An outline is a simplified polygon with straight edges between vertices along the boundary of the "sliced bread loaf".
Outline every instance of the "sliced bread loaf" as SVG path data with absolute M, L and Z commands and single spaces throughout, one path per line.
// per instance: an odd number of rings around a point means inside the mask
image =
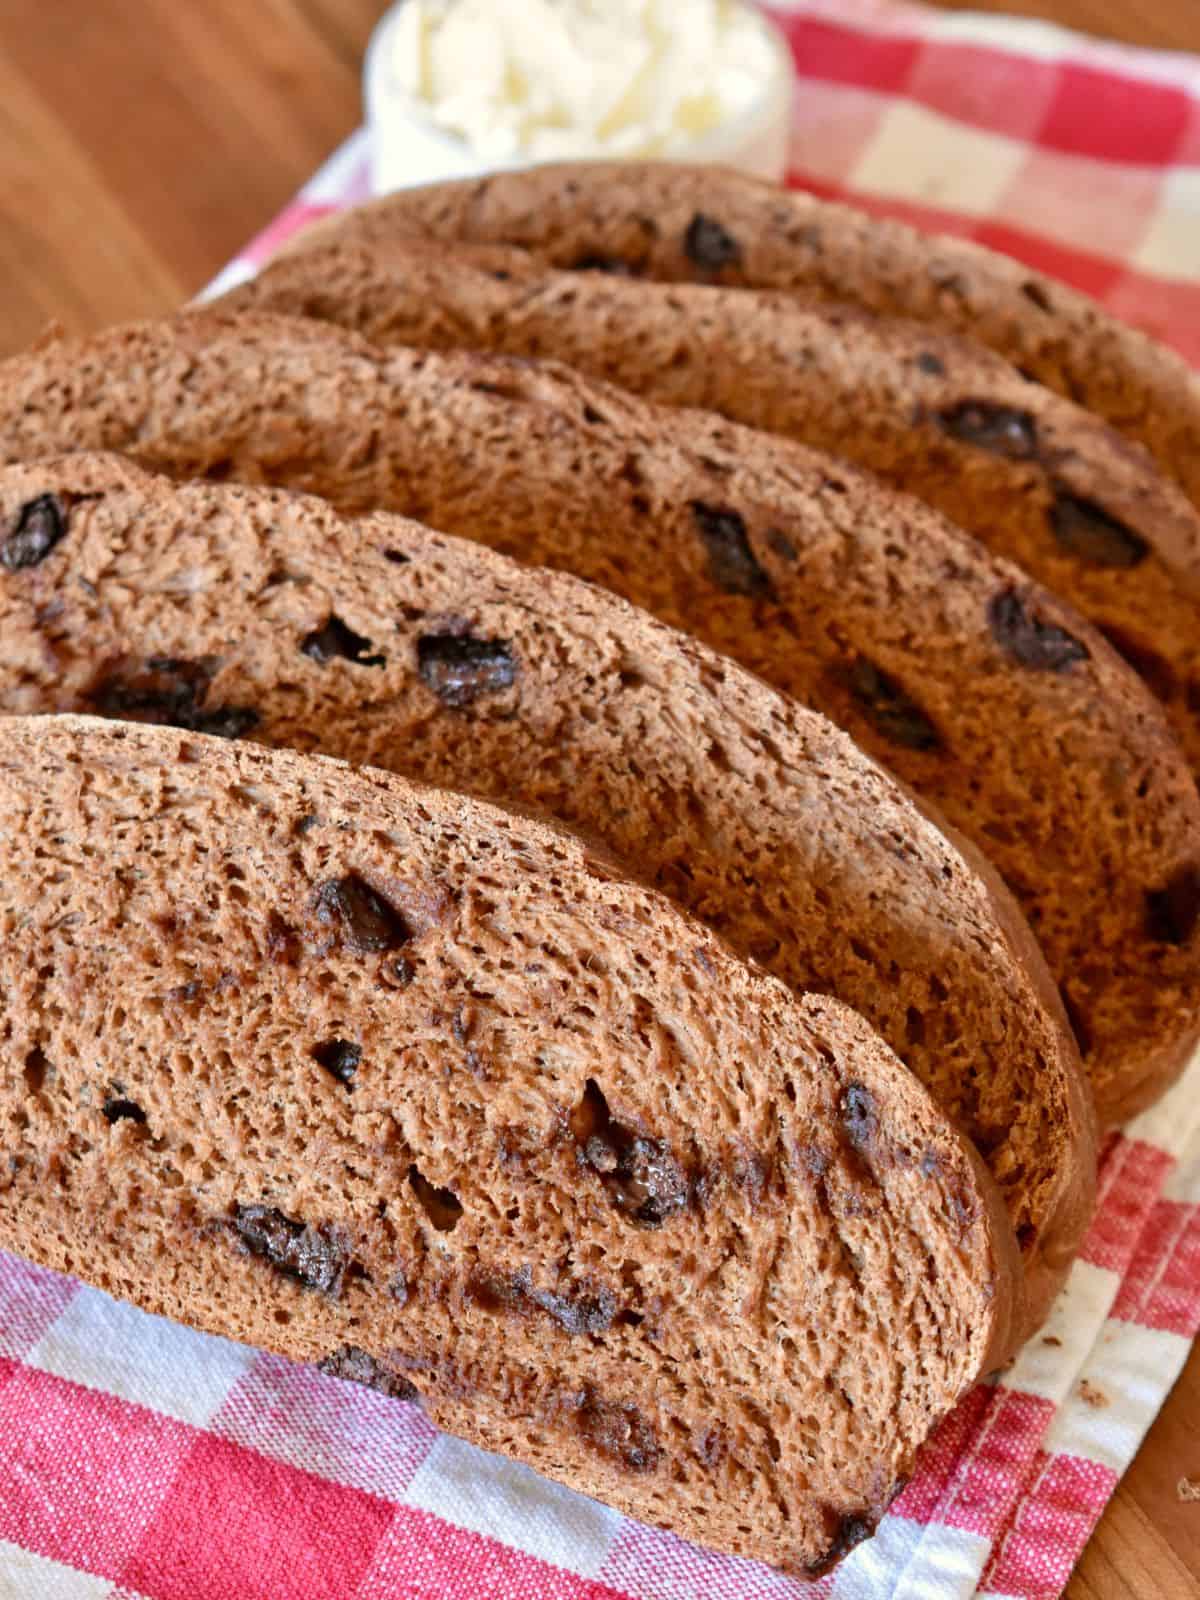
M 1094 301 L 1014 260 L 964 240 L 924 234 L 908 226 L 713 167 L 665 163 L 584 163 L 550 166 L 401 191 L 328 220 L 291 242 L 294 251 L 336 236 L 380 240 L 415 231 L 446 242 L 518 244 L 557 266 L 623 272 L 671 281 L 715 282 L 744 287 L 781 289 L 929 323 L 974 337 L 1044 384 L 1098 414 L 1147 448 L 1200 506 L 1200 382 L 1181 357 L 1110 315 Z
M 41 561 L 0 574 L 0 712 L 92 711 L 316 751 L 544 811 L 587 832 L 795 989 L 831 992 L 861 1010 L 981 1149 L 995 1172 L 1021 1245 L 1027 1286 L 1013 1334 L 1025 1336 L 1042 1320 L 1087 1227 L 1094 1182 L 1094 1137 L 1085 1081 L 1052 982 L 1012 899 L 971 845 L 949 841 L 898 786 L 825 719 L 603 590 L 382 514 L 349 521 L 318 500 L 226 485 L 172 485 L 113 458 L 79 455 L 0 471 L 0 529 L 57 515 L 63 534 Z M 458 1021 L 465 1053 L 471 1051 L 477 1019 L 468 1005 Z
M 161 1313 L 421 1398 L 435 1423 L 690 1538 L 806 1574 L 826 1568 L 871 1531 L 931 1428 L 1003 1347 L 1013 1276 L 1003 1210 L 967 1145 L 867 1024 L 832 999 L 804 999 L 736 961 L 715 937 L 564 832 L 486 804 L 327 761 L 179 732 L 66 717 L 0 720 L 0 966 L 6 1029 L 0 1052 L 0 1244 Z
M 337 330 L 297 319 L 225 318 L 212 314 L 58 343 L 0 366 L 0 453 L 11 458 L 86 446 L 125 449 L 178 477 L 212 474 L 317 491 L 346 510 L 391 506 L 445 530 L 601 582 L 828 714 L 940 809 L 994 859 L 1022 902 L 1069 1004 L 1104 1120 L 1115 1120 L 1153 1099 L 1184 1065 L 1200 1030 L 1200 795 L 1160 711 L 1138 679 L 1075 612 L 918 503 L 803 448 L 700 413 L 652 406 L 563 368 L 474 355 L 380 351 Z
M 785 295 L 548 270 L 520 250 L 480 246 L 455 255 L 426 241 L 402 239 L 373 246 L 351 239 L 283 258 L 226 298 L 231 309 L 273 311 L 331 320 L 381 345 L 494 350 L 516 355 L 553 357 L 657 401 L 703 409 L 837 453 L 920 497 L 1078 606 L 1163 699 L 1195 770 L 1200 773 L 1200 513 L 1145 451 L 1089 413 L 1034 383 L 978 343 L 915 324 Z

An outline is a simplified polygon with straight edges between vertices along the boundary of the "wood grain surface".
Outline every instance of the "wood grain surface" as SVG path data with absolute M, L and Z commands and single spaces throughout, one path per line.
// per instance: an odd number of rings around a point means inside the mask
M 379 0 L 0 0 L 0 354 L 21 347 L 53 319 L 78 330 L 167 310 L 193 294 L 272 216 L 360 119 L 359 66 L 370 30 L 386 6 Z M 1118 1491 L 1067 1590 L 1071 1600 L 1195 1600 L 1200 1594 L 1200 1503 L 1179 1500 L 1180 1478 L 1200 1479 L 1200 1345 Z M 1146 45 L 1200 51 L 1200 0 L 973 0 L 976 9 L 1044 16 L 1082 30 Z

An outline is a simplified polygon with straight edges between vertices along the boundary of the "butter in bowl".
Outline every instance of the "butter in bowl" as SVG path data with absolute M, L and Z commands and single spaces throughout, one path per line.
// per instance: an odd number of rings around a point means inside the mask
M 365 63 L 365 98 L 372 143 L 372 185 L 376 194 L 435 180 L 570 159 L 715 161 L 775 181 L 785 173 L 793 77 L 788 41 L 757 7 L 739 0 L 399 0 L 377 27 Z

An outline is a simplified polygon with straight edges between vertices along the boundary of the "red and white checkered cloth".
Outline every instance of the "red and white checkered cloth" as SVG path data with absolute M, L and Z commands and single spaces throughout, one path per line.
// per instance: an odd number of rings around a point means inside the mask
M 998 1384 L 979 1387 L 944 1425 L 877 1535 L 830 1577 L 805 1586 L 748 1563 L 708 1555 L 432 1430 L 419 1409 L 152 1318 L 88 1289 L 0 1254 L 0 1596 L 48 1600 L 732 1600 L 958 1600 L 975 1594 L 1045 1600 L 1057 1595 L 1200 1332 L 1200 1059 L 1170 1096 L 1106 1147 L 1098 1217 L 1051 1322 Z M 1148 326 L 1200 364 L 1200 61 L 1097 44 L 1038 24 L 938 13 L 886 0 L 813 0 L 774 10 L 793 41 L 798 71 L 791 173 L 794 183 L 1002 248 L 1095 294 L 1118 313 Z M 221 279 L 244 278 L 302 221 L 366 194 L 366 149 L 356 135 Z

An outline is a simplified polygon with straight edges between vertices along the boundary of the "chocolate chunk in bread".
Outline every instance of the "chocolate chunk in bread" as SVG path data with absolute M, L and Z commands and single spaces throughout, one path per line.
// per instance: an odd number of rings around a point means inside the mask
M 236 1206 L 228 1225 L 248 1252 L 266 1259 L 276 1270 L 296 1279 L 304 1285 L 335 1298 L 339 1292 L 347 1261 L 347 1243 L 342 1229 L 322 1224 L 306 1224 L 285 1215 L 275 1207 L 256 1204 Z
M 1016 460 L 1036 458 L 1040 451 L 1036 421 L 1029 411 L 991 400 L 967 399 L 949 404 L 935 414 L 936 425 L 951 437 L 973 447 Z M 935 368 L 928 367 L 929 354 L 921 351 L 915 362 L 923 372 L 945 377 L 948 369 L 943 358 L 937 358 Z M 880 330 L 885 340 L 886 326 Z
M 874 1520 L 939 1418 L 988 1368 L 1006 1341 L 1017 1270 L 1000 1198 L 963 1138 L 870 1027 L 835 999 L 799 996 L 737 960 L 714 935 L 561 828 L 372 770 L 172 729 L 67 716 L 0 721 L 0 980 L 7 1000 L 0 1058 L 0 1121 L 17 1169 L 0 1195 L 0 1245 L 167 1315 L 405 1396 L 414 1384 L 433 1423 L 695 1540 L 799 1572 L 831 1557 L 830 1523 L 850 1514 Z M 454 907 L 421 933 L 419 973 L 407 990 L 379 990 L 376 952 L 306 934 L 294 968 L 263 963 L 266 909 L 281 906 L 299 927 L 321 883 L 353 877 Z M 589 1079 L 601 1086 L 614 1121 L 708 1178 L 704 1195 L 647 1228 L 623 1208 L 599 1203 L 566 1127 Z M 468 990 L 500 1070 L 488 1080 L 462 1074 L 456 1040 L 430 1020 Z M 311 1059 L 311 1043 L 345 1027 L 370 1041 L 351 1101 Z M 88 1091 L 92 1074 L 119 1071 L 126 1094 L 147 1110 L 154 1139 L 108 1124 Z M 168 1015 L 158 998 L 179 972 L 235 974 L 219 1005 Z M 838 1109 L 851 1084 L 869 1091 L 878 1119 L 869 1163 L 845 1148 Z M 746 1140 L 764 1153 L 775 1181 L 757 1201 L 731 1179 Z M 441 1230 L 404 1174 L 414 1169 L 460 1208 L 453 1229 Z M 35 1046 L 56 1069 L 35 1095 L 25 1087 L 21 1062 Z M 520 1283 L 519 1304 L 473 1292 L 483 1278 Z M 499 1157 L 516 1118 L 525 1157 L 517 1167 Z M 803 1143 L 827 1154 L 820 1179 L 797 1154 Z M 315 811 L 328 825 L 297 837 L 297 821 Z
M 1060 488 L 1056 493 L 1049 514 L 1050 526 L 1059 545 L 1086 566 L 1115 569 L 1125 573 L 1142 565 L 1149 554 L 1149 542 L 1096 502 Z
M 419 1393 L 413 1384 L 359 1347 L 347 1344 L 321 1360 L 317 1365 L 323 1373 L 373 1389 L 390 1398 L 408 1401 L 419 1400 Z
M 41 496 L 19 508 L 10 521 L 8 530 L 0 544 L 0 565 L 11 571 L 39 565 L 66 533 L 66 513 L 56 496 Z
M 1183 867 L 1166 885 L 1147 893 L 1147 924 L 1151 938 L 1161 943 L 1178 946 L 1186 944 L 1195 936 L 1200 919 L 1200 863 Z
M 336 1036 L 314 1048 L 313 1056 L 334 1078 L 350 1087 L 353 1083 L 355 1074 L 362 1059 L 362 1046 L 354 1042 Z
M 355 874 L 348 874 L 338 879 L 329 879 L 318 885 L 314 892 L 312 903 L 318 922 L 337 930 L 338 935 L 354 948 L 365 953 L 390 950 L 407 942 L 412 935 L 401 913 L 374 888 Z
M 945 837 L 901 789 L 827 721 L 612 596 L 562 574 L 523 568 L 477 545 L 449 539 L 391 515 L 348 520 L 318 501 L 226 485 L 171 485 L 112 459 L 77 456 L 0 473 L 0 501 L 52 483 L 94 493 L 46 578 L 72 598 L 56 619 L 52 658 L 28 584 L 0 581 L 0 711 L 86 706 L 93 659 L 111 637 L 223 654 L 219 680 L 233 693 L 252 680 L 261 715 L 254 737 L 378 766 L 551 814 L 596 836 L 636 872 L 712 922 L 741 954 L 756 957 L 794 988 L 830 991 L 862 1010 L 989 1156 L 1025 1249 L 1026 1303 L 1016 1331 L 1028 1331 L 1045 1312 L 1088 1222 L 1095 1152 L 1085 1087 L 1048 975 L 1012 902 L 974 849 Z M 420 932 L 454 910 L 445 897 L 432 906 L 402 884 L 328 863 L 302 906 L 271 905 L 263 938 L 269 960 L 294 969 L 307 941 L 367 958 L 380 993 L 427 984 Z M 572 1103 L 568 1128 L 582 1189 L 637 1227 L 655 1232 L 704 1201 L 709 1176 L 618 1112 L 597 1075 Z M 504 690 L 449 702 L 424 671 L 421 644 L 431 636 L 506 642 L 504 659 L 522 663 Z M 315 1074 L 358 1111 L 378 1046 L 341 1016 L 306 1047 Z M 453 1044 L 457 1075 L 488 1082 L 496 1064 L 470 995 L 457 993 L 440 1003 L 438 1026 Z M 366 672 L 344 659 L 325 664 L 295 652 L 293 641 L 333 612 L 358 634 L 387 644 L 385 665 Z M 403 1176 L 439 1231 L 457 1226 L 456 1199 L 419 1166 Z M 738 1190 L 762 1203 L 773 1180 L 761 1152 L 747 1145 L 735 1162 Z M 295 825 L 297 848 L 327 852 L 333 825 L 318 806 L 305 805 Z M 504 1159 L 518 1171 L 526 1147 L 516 1118 Z M 655 1071 L 664 1043 L 652 1029 L 644 1041 L 647 1071 Z M 271 584 L 279 570 L 304 575 L 304 584 Z
M 1087 660 L 1087 646 L 1064 628 L 1039 617 L 1026 599 L 1013 587 L 1007 587 L 996 594 L 988 604 L 989 624 L 996 639 L 1012 658 L 1022 665 L 1039 670 L 1066 672 L 1074 663 Z
M 319 223 L 288 243 L 294 253 L 337 239 L 387 243 L 414 233 L 442 243 L 517 245 L 562 268 L 592 255 L 645 278 L 784 291 L 810 301 L 846 302 L 876 314 L 907 318 L 971 337 L 1047 387 L 1087 408 L 1148 449 L 1200 507 L 1200 389 L 1183 358 L 1112 316 L 1093 299 L 973 242 L 924 234 L 907 225 L 708 165 L 621 162 L 550 165 L 404 190 Z M 697 215 L 704 217 L 706 236 L 737 243 L 714 262 L 713 252 L 694 250 Z M 653 231 L 638 226 L 638 217 L 653 217 Z
M 106 664 L 97 675 L 89 691 L 89 707 L 104 716 L 139 722 L 185 727 L 215 736 L 230 738 L 244 738 L 256 725 L 259 715 L 252 707 L 208 703 L 212 674 L 211 663 L 151 655 L 132 663 Z
M 1075 604 L 1110 638 L 1128 641 L 1126 658 L 1139 671 L 1152 651 L 1158 667 L 1146 679 L 1166 704 L 1196 772 L 1200 771 L 1200 716 L 1188 702 L 1186 685 L 1200 681 L 1200 514 L 1144 452 L 1077 405 L 1029 382 L 994 353 L 962 337 L 935 334 L 916 324 L 780 295 L 687 284 L 600 280 L 545 268 L 520 251 L 478 247 L 447 256 L 445 248 L 404 240 L 376 246 L 346 242 L 280 260 L 229 297 L 231 307 L 318 315 L 385 345 L 496 350 L 518 356 L 553 356 L 656 401 L 699 408 L 845 456 L 926 501 Z
M 845 670 L 844 678 L 853 699 L 874 729 L 887 744 L 914 751 L 932 751 L 941 748 L 942 741 L 934 724 L 915 699 L 902 688 L 898 682 L 865 657 L 859 656 Z
M 30 456 L 86 445 L 126 448 L 177 477 L 199 476 L 218 461 L 224 474 L 317 491 L 347 511 L 385 505 L 530 561 L 564 568 L 612 589 L 830 715 L 989 854 L 1015 890 L 1092 1043 L 1087 1062 L 1103 1119 L 1116 1122 L 1153 1099 L 1183 1067 L 1200 1033 L 1200 947 L 1194 940 L 1165 954 L 1146 934 L 1143 895 L 1193 859 L 1200 796 L 1156 703 L 1100 637 L 1073 610 L 927 509 L 810 450 L 691 411 L 655 407 L 557 366 L 461 353 L 381 352 L 317 322 L 207 314 L 60 343 L 4 365 L 0 403 L 6 454 Z M 1063 629 L 1088 652 L 1057 673 L 1020 664 L 993 634 L 987 608 L 1009 586 L 1024 596 L 1042 623 Z M 698 503 L 738 517 L 755 564 L 769 577 L 772 594 L 734 594 L 716 582 L 692 506 Z M 886 677 L 889 695 L 918 708 L 938 739 L 909 737 L 911 721 L 879 718 L 847 676 L 861 658 Z M 522 665 L 510 684 L 478 696 L 468 714 L 504 718 L 519 696 Z M 8 578 L 35 602 L 69 539 L 40 567 Z M 387 629 L 337 611 L 392 656 Z M 354 672 L 357 692 L 380 674 L 334 662 L 324 673 Z M 292 583 L 273 586 L 279 607 L 304 591 Z M 435 631 L 458 632 L 452 598 Z M 472 638 L 508 641 L 505 635 L 468 622 Z
M 703 273 L 717 273 L 727 266 L 736 265 L 741 256 L 741 248 L 737 241 L 720 222 L 702 212 L 698 211 L 692 218 L 684 232 L 684 250 L 690 262 Z
M 696 501 L 690 506 L 706 553 L 709 573 L 716 584 L 730 594 L 765 597 L 771 595 L 771 584 L 769 576 L 756 559 L 747 538 L 745 521 L 737 511 Z
M 480 697 L 512 687 L 516 676 L 516 661 L 506 641 L 473 637 L 459 633 L 423 634 L 417 641 L 417 657 L 420 676 L 438 698 L 447 705 L 461 708 L 471 705 Z

